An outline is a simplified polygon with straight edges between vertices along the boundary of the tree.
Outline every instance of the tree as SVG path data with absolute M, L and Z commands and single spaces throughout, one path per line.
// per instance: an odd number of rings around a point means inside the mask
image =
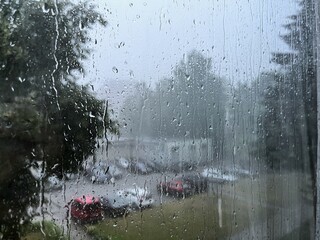
M 297 152 L 295 148 L 296 157 L 300 154 L 299 161 L 302 161 L 296 165 L 305 170 L 305 166 L 309 166 L 311 175 L 312 183 L 314 207 L 314 216 L 316 216 L 316 178 L 317 150 L 318 132 L 316 131 L 317 127 L 317 75 L 316 68 L 317 64 L 316 48 L 317 44 L 316 35 L 316 26 L 315 1 L 309 0 L 300 1 L 301 10 L 295 15 L 288 17 L 293 21 L 283 26 L 289 32 L 281 36 L 285 43 L 289 45 L 294 52 L 286 53 L 273 53 L 273 61 L 281 66 L 281 70 L 284 71 L 284 75 L 276 77 L 276 83 L 284 87 L 277 92 L 275 87 L 270 87 L 266 95 L 266 103 L 273 107 L 264 117 L 267 123 L 267 118 L 271 118 L 274 123 L 280 124 L 279 118 L 283 118 L 293 116 L 289 121 L 281 123 L 282 128 L 289 129 L 287 133 L 294 132 L 293 136 L 294 142 L 294 146 L 304 146 Z M 289 109 L 286 111 L 279 111 L 279 107 L 284 107 L 285 103 L 276 106 L 279 102 L 279 97 L 286 93 Z M 266 148 L 270 154 L 276 154 L 277 149 L 270 147 L 273 141 L 266 141 Z M 269 161 L 273 167 L 278 160 L 274 159 Z M 268 95 L 275 95 L 275 101 L 268 99 Z M 276 130 L 269 130 L 269 134 L 277 135 Z M 295 94 L 294 101 L 289 102 L 291 94 Z M 305 127 L 299 129 L 297 125 L 304 123 Z M 290 83 L 284 83 L 286 78 L 290 79 Z M 278 113 L 272 113 L 272 111 L 278 111 Z M 307 161 L 309 164 L 302 164 Z M 302 120 L 299 116 L 303 116 Z
M 223 79 L 212 74 L 212 66 L 211 59 L 207 58 L 197 51 L 192 51 L 185 57 L 185 61 L 182 61 L 175 67 L 172 78 L 166 78 L 161 80 L 156 86 L 154 90 L 148 88 L 144 85 L 140 85 L 136 92 L 141 94 L 135 94 L 126 100 L 124 108 L 131 110 L 130 116 L 125 116 L 124 119 L 132 119 L 127 122 L 131 129 L 141 129 L 140 134 L 153 137 L 186 138 L 190 139 L 199 138 L 213 138 L 217 141 L 222 140 L 224 126 L 226 97 Z M 143 129 L 131 126 L 135 124 L 142 125 Z M 143 110 L 143 117 L 135 120 L 134 116 L 141 116 Z M 134 107 L 130 107 L 133 103 L 137 103 Z M 216 143 L 215 146 L 223 145 Z
M 291 170 L 302 170 L 304 167 L 305 150 L 303 149 L 304 141 L 304 130 L 303 105 L 301 99 L 302 92 L 294 78 L 289 72 L 265 73 L 263 80 L 269 82 L 269 84 L 266 88 L 262 98 L 262 104 L 264 108 L 260 113 L 258 120 L 258 137 L 260 157 L 264 160 L 268 169 L 277 172 L 281 171 L 282 169 Z
M 134 85 L 133 94 L 127 97 L 124 102 L 123 107 L 122 116 L 123 114 L 124 126 L 123 133 L 126 134 L 137 137 L 140 136 L 148 136 L 152 135 L 152 127 L 154 127 L 152 123 L 151 114 L 153 107 L 153 91 L 149 88 L 145 82 L 141 82 Z
M 317 131 L 313 130 L 317 128 L 317 96 L 316 91 L 317 87 L 316 66 L 316 53 L 315 49 L 316 43 L 316 39 L 315 8 L 314 1 L 308 0 L 304 0 L 300 2 L 301 8 L 300 12 L 296 15 L 290 16 L 292 22 L 284 26 L 290 33 L 281 36 L 285 43 L 286 43 L 294 50 L 298 53 L 274 53 L 274 61 L 282 66 L 289 71 L 295 82 L 300 85 L 301 89 L 302 97 L 306 119 L 306 123 L 308 152 L 312 174 L 315 176 L 315 168 L 317 156 Z
M 85 72 L 81 61 L 87 58 L 92 50 L 87 48 L 87 44 L 90 40 L 88 32 L 95 24 L 99 23 L 105 26 L 106 22 L 95 10 L 94 6 L 84 3 L 75 4 L 69 1 L 57 2 L 52 0 L 42 1 L 10 1 L 0 0 L 0 7 L 0 111 L 0 159 L 0 196 L 2 200 L 0 204 L 0 231 L 5 239 L 19 239 L 20 222 L 27 221 L 32 217 L 27 211 L 28 207 L 38 203 L 39 197 L 44 198 L 38 195 L 39 186 L 44 184 L 36 180 L 29 171 L 29 167 L 34 165 L 37 160 L 42 160 L 46 177 L 53 173 L 63 177 L 63 173 L 78 171 L 81 166 L 82 161 L 94 152 L 97 137 L 106 136 L 107 132 L 118 133 L 116 123 L 109 118 L 108 106 L 103 102 L 95 98 L 88 88 L 79 86 L 76 82 L 76 74 Z

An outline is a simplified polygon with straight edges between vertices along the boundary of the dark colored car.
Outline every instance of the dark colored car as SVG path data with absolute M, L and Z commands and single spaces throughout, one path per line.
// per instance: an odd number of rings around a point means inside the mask
M 130 209 L 129 205 L 131 204 L 125 199 L 119 196 L 115 195 L 113 196 L 109 196 L 101 197 L 102 206 L 103 206 L 104 213 L 110 217 L 117 217 L 121 216 L 126 215 L 129 213 Z
M 90 179 L 92 183 L 108 183 L 112 179 L 112 175 L 108 172 L 108 168 L 98 167 L 94 167 L 91 172 Z
M 84 196 L 73 199 L 67 207 L 71 207 L 68 210 L 68 214 L 70 210 L 70 213 L 71 217 L 75 220 L 81 223 L 92 222 L 103 219 L 103 210 L 101 202 L 99 198 L 87 195 L 88 196 Z
M 189 171 L 193 171 L 197 168 L 195 164 L 190 162 L 176 162 L 172 163 L 169 167 L 169 171 L 170 171 L 174 173 L 181 173 Z
M 151 169 L 151 171 L 156 173 L 159 172 L 165 172 L 167 169 L 165 165 L 159 162 L 153 161 L 145 161 L 146 166 Z
M 115 179 L 119 179 L 122 178 L 123 172 L 114 164 L 108 164 L 105 162 L 99 162 L 95 164 L 89 164 L 86 168 L 86 174 L 92 183 L 107 183 L 111 182 Z
M 106 172 L 112 176 L 112 178 L 117 179 L 118 179 L 122 178 L 123 174 L 123 172 L 114 164 L 109 164 L 107 168 L 108 172 Z
M 207 183 L 206 179 L 205 179 L 200 176 L 196 174 L 188 174 L 186 175 L 181 175 L 176 177 L 169 181 L 160 182 L 157 186 L 158 193 L 159 192 L 166 193 L 171 195 L 180 196 L 187 196 L 192 195 L 197 193 L 201 193 L 207 190 Z
M 152 169 L 145 164 L 144 162 L 140 161 L 133 161 L 130 166 L 130 170 L 132 173 L 141 174 L 148 174 L 152 172 Z
M 203 177 L 199 174 L 195 173 L 186 173 L 182 175 L 182 179 L 186 182 L 190 184 L 195 193 L 201 193 L 207 191 L 208 187 L 208 183 L 207 179 Z

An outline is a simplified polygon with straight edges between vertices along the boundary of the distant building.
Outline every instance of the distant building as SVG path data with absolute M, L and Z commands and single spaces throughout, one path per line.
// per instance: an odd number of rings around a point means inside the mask
M 114 140 L 108 143 L 108 148 L 105 147 L 106 143 L 100 143 L 100 147 L 96 151 L 96 155 L 97 159 L 106 157 L 110 159 L 122 157 L 129 159 L 144 159 L 152 161 L 165 163 L 170 162 L 190 162 L 198 164 L 202 164 L 213 161 L 211 140 L 205 139 L 186 140 L 168 139 L 159 140 L 143 139 L 120 139 L 118 140 Z

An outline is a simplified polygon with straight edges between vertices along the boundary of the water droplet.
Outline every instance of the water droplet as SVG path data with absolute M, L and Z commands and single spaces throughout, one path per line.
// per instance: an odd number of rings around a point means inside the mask
M 114 66 L 112 69 L 112 70 L 114 73 L 118 73 L 118 69 Z
M 129 73 L 130 77 L 134 78 L 132 77 L 134 77 L 134 73 L 133 70 L 130 70 Z
M 188 79 L 186 80 L 190 80 L 191 77 L 190 74 L 185 74 L 185 77 Z
M 129 6 L 132 7 L 133 7 L 133 3 L 130 3 Z
M 125 42 L 120 42 L 117 46 L 117 48 L 121 48 L 121 47 L 125 46 Z
M 9 120 L 8 119 L 5 123 L 5 128 L 11 128 L 12 126 L 12 122 Z
M 139 19 L 140 19 L 140 15 L 136 15 L 136 18 Z
M 83 22 L 81 21 L 80 20 L 79 25 L 80 30 L 83 30 L 84 28 L 85 27 Z
M 44 13 L 48 13 L 50 9 L 49 8 L 48 4 L 46 3 L 45 2 L 42 6 L 42 10 Z
M 25 81 L 25 79 L 22 79 L 20 76 L 18 79 L 21 83 Z

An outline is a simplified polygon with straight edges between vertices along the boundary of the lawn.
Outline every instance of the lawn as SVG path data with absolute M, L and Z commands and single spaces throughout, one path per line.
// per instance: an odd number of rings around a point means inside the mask
M 37 222 L 31 223 L 26 226 L 24 226 L 23 233 L 23 237 L 20 238 L 23 240 L 44 240 L 42 239 L 51 240 L 65 240 L 67 239 L 62 233 L 61 229 L 56 225 L 52 222 L 48 221 L 44 221 L 42 225 L 42 228 L 40 222 Z
M 274 220 L 279 211 L 284 214 L 289 211 L 297 209 L 301 204 L 301 196 L 304 195 L 303 191 L 310 191 L 306 182 L 306 176 L 296 173 L 289 173 L 287 174 L 261 175 L 256 178 L 250 178 L 240 179 L 236 182 L 219 186 L 213 185 L 212 191 L 208 193 L 195 196 L 175 202 L 169 203 L 139 212 L 132 213 L 125 218 L 107 219 L 95 225 L 86 225 L 87 231 L 94 239 L 113 239 L 117 240 L 134 239 L 219 239 L 225 239 L 247 229 L 251 225 L 255 223 L 258 228 L 260 223 Z M 281 231 L 282 224 L 285 224 L 285 217 L 281 223 L 277 225 L 272 225 L 275 231 Z M 221 211 L 219 216 L 218 200 L 220 195 L 221 205 Z
M 218 199 L 212 195 L 203 194 L 168 204 L 156 207 L 139 212 L 132 213 L 126 217 L 114 219 L 108 219 L 96 225 L 87 225 L 87 232 L 96 239 L 112 239 L 116 240 L 129 239 L 180 239 L 219 239 L 224 238 L 244 229 L 248 226 L 248 210 L 246 204 L 239 203 L 234 203 L 233 199 L 225 198 L 222 202 L 221 209 L 225 209 L 221 214 L 220 227 L 219 224 Z M 229 206 L 235 206 L 232 208 Z

